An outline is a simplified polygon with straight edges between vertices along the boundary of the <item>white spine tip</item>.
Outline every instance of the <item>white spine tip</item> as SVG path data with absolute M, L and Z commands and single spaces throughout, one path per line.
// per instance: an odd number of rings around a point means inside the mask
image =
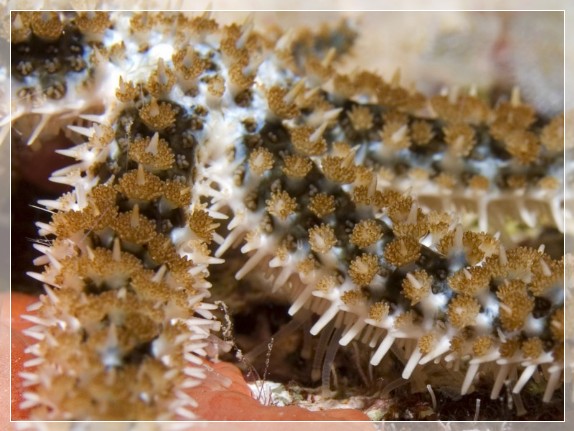
M 156 132 L 151 139 L 149 145 L 147 146 L 145 151 L 154 155 L 157 155 L 158 151 L 159 136 L 158 132 Z
M 338 304 L 334 303 L 321 315 L 321 316 L 317 322 L 313 326 L 310 331 L 311 335 L 316 335 L 336 316 L 339 310 Z
M 375 352 L 370 361 L 370 365 L 377 366 L 391 347 L 396 338 L 389 334 L 387 334 Z

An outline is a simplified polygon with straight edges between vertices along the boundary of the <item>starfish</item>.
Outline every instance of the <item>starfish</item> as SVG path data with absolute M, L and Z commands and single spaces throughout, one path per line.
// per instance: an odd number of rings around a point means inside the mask
M 53 213 L 50 223 L 38 223 L 39 235 L 48 239 L 33 246 L 42 254 L 34 262 L 43 270 L 28 274 L 42 283 L 46 292 L 26 317 L 34 324 L 25 333 L 38 341 L 27 350 L 36 357 L 27 364 L 33 371 L 21 374 L 29 388 L 22 406 L 40 419 L 170 419 L 174 413 L 192 419 L 194 401 L 185 391 L 206 379 L 206 363 L 233 348 L 225 321 L 242 310 L 219 312 L 220 301 L 234 303 L 239 287 L 227 299 L 217 278 L 230 275 L 264 301 L 286 304 L 293 328 L 308 325 L 315 353 L 311 380 L 321 380 L 324 396 L 330 393 L 332 368 L 339 348 L 359 343 L 367 349 L 367 365 L 380 374 L 398 358 L 402 365 L 401 378 L 415 385 L 433 380 L 429 370 L 435 366 L 460 373 L 459 394 L 471 392 L 484 373 L 491 380 L 490 397 L 498 400 L 507 381 L 513 394 L 519 394 L 533 377 L 544 379 L 542 401 L 548 404 L 562 380 L 564 337 L 563 284 L 564 259 L 545 253 L 545 248 L 516 247 L 505 216 L 534 228 L 545 225 L 562 231 L 563 114 L 550 119 L 538 115 L 515 89 L 508 100 L 491 105 L 472 89 L 466 94 L 453 92 L 428 98 L 414 89 L 402 87 L 398 73 L 389 81 L 373 72 L 338 73 L 337 62 L 350 48 L 357 34 L 348 22 L 314 33 L 304 30 L 280 35 L 257 33 L 251 20 L 222 27 L 207 14 L 94 12 L 18 12 L 12 18 L 13 121 L 38 113 L 42 119 L 26 139 L 32 145 L 56 117 L 75 116 L 83 121 L 68 126 L 78 144 L 59 152 L 76 162 L 52 173 L 51 181 L 73 187 L 73 191 L 38 203 Z M 456 215 L 465 207 L 471 220 Z

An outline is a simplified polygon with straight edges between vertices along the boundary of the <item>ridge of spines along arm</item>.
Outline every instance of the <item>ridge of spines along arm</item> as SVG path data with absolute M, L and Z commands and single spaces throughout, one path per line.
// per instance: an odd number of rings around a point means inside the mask
M 217 226 L 201 206 L 191 207 L 191 188 L 181 177 L 188 169 L 192 153 L 187 143 L 159 133 L 168 127 L 177 127 L 177 120 L 173 105 L 151 99 L 136 112 L 130 111 L 136 93 L 127 94 L 120 82 L 118 102 L 128 108 L 105 116 L 86 134 L 89 141 L 66 153 L 80 161 L 74 168 L 54 173 L 55 180 L 71 179 L 76 191 L 48 204 L 57 210 L 47 232 L 54 235 L 50 246 L 42 250 L 49 262 L 43 273 L 33 275 L 46 284 L 47 293 L 37 311 L 44 318 L 34 332 L 39 342 L 32 349 L 43 359 L 25 376 L 35 392 L 26 392 L 23 408 L 32 408 L 34 417 L 61 419 L 170 419 L 176 417 L 193 418 L 193 400 L 184 394 L 184 389 L 199 384 L 206 374 L 201 359 L 211 350 L 210 333 L 218 329 L 219 323 L 213 319 L 210 305 L 201 301 L 208 295 L 207 266 L 215 262 L 209 255 L 208 245 Z M 54 374 L 51 370 L 52 357 L 58 351 L 58 361 L 67 363 L 67 371 Z M 78 360 L 65 356 L 63 352 L 86 352 Z M 101 391 L 94 391 L 93 383 L 102 379 L 106 381 Z M 127 117 L 130 130 L 122 129 L 121 120 L 127 112 Z M 181 245 L 169 237 L 177 229 Z M 135 401 L 132 394 L 145 394 Z M 78 329 L 85 334 L 77 338 Z M 83 375 L 81 382 L 74 375 Z
M 293 260 L 298 255 L 302 265 L 307 259 L 316 263 L 299 274 L 301 279 L 291 279 L 295 295 L 290 313 L 294 314 L 305 304 L 321 314 L 312 332 L 317 334 L 340 313 L 356 313 L 355 323 L 344 329 L 343 344 L 360 335 L 367 323 L 385 329 L 387 333 L 371 362 L 377 365 L 396 339 L 418 337 L 416 330 L 410 329 L 403 316 L 414 316 L 404 303 L 407 298 L 415 305 L 414 328 L 429 327 L 437 313 L 445 315 L 443 327 L 413 350 L 403 377 L 408 378 L 417 365 L 442 358 L 448 363 L 474 356 L 461 388 L 462 394 L 468 391 L 481 363 L 497 363 L 505 371 L 509 362 L 499 352 L 506 338 L 521 333 L 526 347 L 544 331 L 546 347 L 539 354 L 523 353 L 513 357 L 514 363 L 526 367 L 513 390 L 518 393 L 529 378 L 534 363 L 561 362 L 549 345 L 560 351 L 561 340 L 548 338 L 548 327 L 561 325 L 553 316 L 542 323 L 540 314 L 534 317 L 530 304 L 539 298 L 542 303 L 555 294 L 561 283 L 561 261 L 554 261 L 549 265 L 541 250 L 524 252 L 524 260 L 517 258 L 512 265 L 524 266 L 517 274 L 511 267 L 499 274 L 500 266 L 509 265 L 507 252 L 496 236 L 465 231 L 446 212 L 421 210 L 411 197 L 396 191 L 381 191 L 373 171 L 354 165 L 356 159 L 368 160 L 364 148 L 372 138 L 364 133 L 378 121 L 372 113 L 381 108 L 369 105 L 369 111 L 355 104 L 352 109 L 340 114 L 339 123 L 323 129 L 315 137 L 313 129 L 290 128 L 291 151 L 312 161 L 311 169 L 301 175 L 309 181 L 307 189 L 298 188 L 293 180 L 275 181 L 286 189 L 281 192 L 289 201 L 301 202 L 315 214 L 302 209 L 292 219 L 293 224 L 308 226 L 308 238 L 302 235 L 295 240 L 309 241 L 308 251 L 312 256 L 307 258 L 300 247 L 292 254 L 271 260 L 271 267 L 281 267 L 281 282 L 286 283 L 285 271 L 293 273 Z M 523 132 L 534 142 L 534 133 L 525 131 L 531 124 L 531 108 L 522 105 L 515 91 L 511 102 L 500 105 L 493 114 L 477 99 L 462 97 L 459 103 L 473 106 L 468 123 L 456 118 L 416 119 L 416 142 L 426 145 L 438 136 L 444 138 L 444 143 L 433 142 L 434 151 L 442 149 L 448 157 L 466 158 L 481 144 L 489 156 L 498 157 L 502 145 L 506 146 L 499 166 L 538 170 L 538 166 L 531 166 L 542 151 L 555 158 L 551 165 L 559 165 L 560 156 L 548 141 L 533 143 L 533 154 L 515 153 L 511 142 L 494 142 L 501 129 L 507 128 L 506 133 Z M 366 219 L 373 216 L 383 224 L 386 237 L 374 248 L 384 258 L 357 254 L 337 245 L 361 240 L 339 230 L 336 235 L 331 233 L 343 224 L 359 227 Z M 382 295 L 401 299 L 394 316 L 382 318 L 379 324 L 364 311 L 354 311 L 344 304 L 349 300 L 346 294 L 369 288 L 371 299 L 379 295 L 386 276 L 388 283 Z M 403 143 L 392 149 L 395 157 L 404 162 L 404 152 L 411 144 L 408 135 L 409 116 L 400 112 L 383 113 L 383 142 Z M 497 305 L 496 290 L 515 279 L 528 279 L 542 271 L 545 288 L 538 290 L 536 280 L 532 281 L 523 303 Z M 329 190 L 343 207 L 346 216 L 330 217 L 327 225 L 313 217 L 324 215 L 315 209 L 314 194 L 321 190 Z M 350 154 L 349 148 L 338 144 L 340 126 L 355 129 L 345 137 L 354 136 L 363 147 Z M 468 183 L 478 194 L 491 188 L 493 178 L 475 173 Z M 537 131 L 543 135 L 554 134 L 556 144 L 561 142 L 555 130 L 563 119 L 559 116 Z M 286 215 L 270 211 L 276 234 L 285 232 Z M 500 312 L 503 317 L 513 313 L 519 322 L 512 328 L 494 322 Z M 390 272 L 403 279 L 403 293 L 392 291 Z M 547 402 L 557 386 L 557 372 L 555 368 L 544 397 Z M 457 183 L 455 175 L 440 173 L 437 178 L 444 176 L 444 189 Z M 434 103 L 446 103 L 458 115 L 461 107 L 443 98 Z M 459 174 L 466 167 L 445 165 L 444 170 Z M 524 121 L 507 119 L 509 110 L 517 117 L 525 116 Z M 340 274 L 337 282 L 323 283 L 335 273 Z M 399 123 L 385 135 L 384 123 L 389 125 Z M 552 182 L 549 176 L 540 179 L 540 185 Z M 523 192 L 526 175 L 519 175 Z M 281 168 L 288 176 L 292 169 L 288 166 Z M 286 166 L 294 158 L 283 156 Z M 319 306 L 314 298 L 323 298 L 323 305 Z M 430 265 L 428 272 L 439 280 L 428 277 L 426 265 Z M 466 292 L 457 292 L 461 285 L 465 285 Z M 508 176 L 508 183 L 512 187 L 513 176 Z M 561 308 L 560 300 L 552 307 Z M 329 136 L 329 141 L 322 141 L 322 137 Z M 492 398 L 499 394 L 493 389 Z M 485 208 L 479 212 L 487 216 Z

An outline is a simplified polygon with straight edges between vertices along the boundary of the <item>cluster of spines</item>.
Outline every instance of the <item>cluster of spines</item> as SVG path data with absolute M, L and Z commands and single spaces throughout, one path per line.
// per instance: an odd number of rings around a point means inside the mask
M 356 336 L 376 348 L 371 363 L 376 366 L 397 339 L 417 339 L 439 320 L 445 322 L 444 329 L 423 337 L 411 355 L 402 377 L 408 378 L 417 365 L 443 359 L 448 364 L 474 356 L 460 391 L 466 394 L 482 362 L 496 362 L 501 368 L 491 395 L 496 398 L 512 364 L 525 367 L 513 390 L 518 393 L 533 372 L 533 364 L 556 362 L 543 400 L 548 401 L 559 384 L 561 339 L 553 337 L 549 328 L 559 327 L 558 312 L 562 306 L 561 300 L 550 306 L 562 282 L 562 264 L 535 250 L 516 249 L 508 252 L 495 236 L 484 233 L 465 232 L 447 213 L 423 211 L 413 199 L 403 193 L 378 186 L 378 171 L 385 163 L 414 160 L 446 152 L 451 157 L 472 161 L 472 149 L 481 146 L 482 157 L 501 158 L 500 171 L 489 179 L 476 172 L 468 181 L 476 190 L 486 192 L 492 179 L 498 181 L 514 169 L 525 179 L 528 173 L 560 164 L 560 116 L 544 127 L 536 126 L 540 137 L 528 129 L 534 122 L 534 112 L 514 93 L 511 102 L 501 104 L 493 111 L 473 94 L 450 100 L 443 95 L 429 101 L 439 120 L 412 117 L 409 113 L 421 110 L 426 102 L 417 94 L 403 89 L 395 82 L 386 85 L 380 78 L 370 75 L 377 105 L 352 103 L 349 109 L 337 102 L 337 86 L 333 97 L 322 93 L 313 106 L 298 82 L 289 90 L 276 89 L 267 95 L 271 121 L 246 140 L 248 165 L 241 165 L 240 185 L 252 191 L 242 209 L 233 208 L 230 226 L 233 242 L 225 241 L 215 254 L 221 255 L 230 244 L 238 242 L 247 226 L 237 220 L 259 221 L 260 225 L 247 234 L 241 251 L 251 255 L 235 276 L 241 279 L 257 266 L 269 266 L 275 276 L 274 289 L 291 284 L 291 315 L 306 307 L 320 315 L 310 332 L 315 336 L 332 322 L 345 328 L 340 344 L 347 344 Z M 459 182 L 458 176 L 466 167 L 445 165 L 436 180 L 446 190 Z M 533 143 L 532 153 L 515 152 L 510 135 L 525 133 Z M 507 337 L 519 342 L 519 354 L 500 356 Z M 560 199 L 554 194 L 558 181 L 551 175 L 539 181 L 548 185 L 553 206 Z M 525 289 L 508 294 L 505 283 L 523 283 Z M 351 79 L 347 79 L 346 97 L 358 97 L 350 93 Z M 376 153 L 381 146 L 391 150 L 380 157 Z M 544 348 L 535 352 L 529 346 L 544 344 Z M 400 150 L 416 147 L 408 157 Z M 381 129 L 379 141 L 370 137 Z M 543 141 L 545 156 L 539 155 Z M 534 302 L 545 307 L 534 310 Z M 390 98 L 394 91 L 403 97 Z M 554 207 L 553 218 L 561 217 Z M 351 149 L 350 142 L 360 144 Z M 431 150 L 419 149 L 427 144 Z
M 50 224 L 39 224 L 40 234 L 50 239 L 49 244 L 35 245 L 44 254 L 34 263 L 45 266 L 44 272 L 29 274 L 45 284 L 47 293 L 34 308 L 36 315 L 26 316 L 36 325 L 26 332 L 39 341 L 28 350 L 37 357 L 26 364 L 30 369 L 22 375 L 33 390 L 26 393 L 22 408 L 33 408 L 33 417 L 60 419 L 149 419 L 193 418 L 194 401 L 184 391 L 201 383 L 207 372 L 202 363 L 213 342 L 211 332 L 220 327 L 210 312 L 215 307 L 202 301 L 208 295 L 207 266 L 218 261 L 210 257 L 209 245 L 217 225 L 200 203 L 192 206 L 190 176 L 196 142 L 192 134 L 173 133 L 175 128 L 201 130 L 200 108 L 190 114 L 174 103 L 159 99 L 169 90 L 162 86 L 174 75 L 160 62 L 148 81 L 135 85 L 130 81 L 119 81 L 115 101 L 102 101 L 115 106 L 101 117 L 88 117 L 99 124 L 90 129 L 73 126 L 74 132 L 84 135 L 88 141 L 61 153 L 77 159 L 77 163 L 54 173 L 51 180 L 76 187 L 57 200 L 40 201 L 46 208 L 55 213 Z
M 127 417 L 143 419 L 171 418 L 176 416 L 192 418 L 193 401 L 185 393 L 185 389 L 200 383 L 206 372 L 201 365 L 211 330 L 219 328 L 210 311 L 213 307 L 202 302 L 209 286 L 205 279 L 210 232 L 216 227 L 201 208 L 190 209 L 190 187 L 174 177 L 176 155 L 159 133 L 147 130 L 148 137 L 136 137 L 130 144 L 125 167 L 103 184 L 96 184 L 98 163 L 55 175 L 54 179 L 77 182 L 75 192 L 65 195 L 57 201 L 43 201 L 44 206 L 55 211 L 51 224 L 39 226 L 41 234 L 52 238 L 50 245 L 36 245 L 44 255 L 35 264 L 46 265 L 44 272 L 29 274 L 46 285 L 47 294 L 38 305 L 36 315 L 27 318 L 39 325 L 26 332 L 40 341 L 28 350 L 39 357 L 27 364 L 36 368 L 24 374 L 27 384 L 36 386 L 33 393 L 26 393 L 24 407 L 35 407 L 34 416 L 64 419 L 123 419 Z M 112 135 L 94 132 L 86 144 L 76 148 L 76 157 L 81 161 L 94 151 L 96 160 L 102 161 L 99 151 L 107 151 Z M 194 239 L 192 247 L 184 252 L 168 236 L 176 227 Z M 62 352 L 69 352 L 73 357 L 64 357 Z M 54 400 L 53 393 L 63 398 Z M 98 381 L 98 391 L 92 386 Z
M 12 17 L 11 40 L 14 48 L 13 71 L 13 78 L 23 84 L 16 95 L 25 102 L 33 99 L 45 97 L 55 100 L 62 99 L 66 94 L 68 75 L 85 71 L 95 59 L 86 55 L 86 45 L 98 46 L 106 29 L 112 25 L 107 14 L 100 12 L 77 14 L 74 19 L 70 19 L 61 12 L 35 12 L 31 13 L 15 12 Z
M 257 229 L 247 236 L 243 252 L 257 250 L 237 275 L 240 279 L 257 264 L 275 267 L 276 287 L 291 283 L 292 305 L 289 313 L 294 314 L 304 306 L 321 315 L 310 331 L 315 336 L 334 321 L 336 327 L 344 328 L 340 343 L 345 345 L 355 338 L 368 342 L 375 350 L 370 364 L 378 365 L 395 341 L 417 339 L 441 321 L 446 324 L 419 340 L 418 346 L 410 349 L 410 358 L 403 374 L 408 379 L 415 367 L 438 359 L 448 363 L 473 356 L 461 392 L 467 393 L 481 362 L 498 362 L 501 370 L 491 395 L 496 398 L 512 364 L 527 367 L 513 389 L 519 393 L 533 371 L 532 364 L 553 363 L 562 347 L 561 337 L 555 337 L 554 328 L 560 328 L 559 313 L 563 303 L 551 304 L 562 282 L 563 265 L 539 251 L 519 248 L 507 251 L 497 238 L 485 233 L 466 232 L 446 213 L 425 214 L 413 199 L 399 192 L 354 184 L 358 175 L 369 178 L 368 173 L 353 164 L 354 157 L 316 156 L 305 188 L 283 176 L 289 169 L 277 167 L 277 177 L 266 179 L 276 187 L 265 201 L 265 212 L 270 216 L 273 229 Z M 550 366 L 553 376 L 544 397 L 548 401 L 556 387 L 561 365 Z M 522 350 L 502 355 L 507 337 L 518 343 Z M 282 244 L 273 258 L 266 249 Z M 330 190 L 330 194 L 307 194 L 314 190 Z M 529 346 L 544 344 L 536 354 Z M 508 285 L 521 285 L 521 289 L 509 290 Z M 303 147 L 291 142 L 296 152 Z M 269 178 L 274 163 L 268 163 Z M 271 153 L 266 149 L 267 160 L 273 159 Z M 252 154 L 260 155 L 262 150 L 253 150 Z M 267 194 L 265 184 L 259 193 Z M 308 227 L 306 232 L 297 226 Z
M 562 114 L 545 124 L 537 121 L 532 107 L 521 103 L 519 93 L 515 91 L 510 101 L 500 103 L 492 110 L 480 99 L 473 94 L 461 96 L 456 94 L 431 98 L 424 106 L 435 119 L 411 118 L 403 111 L 387 106 L 354 106 L 346 112 L 349 125 L 343 129 L 346 139 L 355 139 L 374 146 L 372 155 L 379 167 L 384 168 L 384 181 L 405 191 L 415 184 L 411 193 L 423 201 L 444 209 L 469 207 L 477 215 L 480 230 L 503 225 L 505 220 L 497 220 L 496 215 L 502 213 L 510 214 L 509 208 L 504 208 L 509 197 L 517 203 L 518 212 L 510 215 L 531 226 L 547 222 L 562 230 L 561 203 L 560 195 L 564 120 Z M 497 165 L 493 174 L 485 165 L 485 160 Z M 341 123 L 346 124 L 343 116 Z
M 535 250 L 508 252 L 493 235 L 467 233 L 445 212 L 423 210 L 417 201 L 398 189 L 406 160 L 444 153 L 466 160 L 479 145 L 504 142 L 505 156 L 514 158 L 520 174 L 507 176 L 524 187 L 530 164 L 547 171 L 553 164 L 560 146 L 561 118 L 533 129 L 534 113 L 516 97 L 493 112 L 475 96 L 437 97 L 428 101 L 416 91 L 401 87 L 397 76 L 389 83 L 368 71 L 349 76 L 336 75 L 332 66 L 337 51 L 309 41 L 330 40 L 328 31 L 313 40 L 302 34 L 277 39 L 275 52 L 264 58 L 280 73 L 276 83 L 269 83 L 271 74 L 259 76 L 260 57 L 273 43 L 252 32 L 250 23 L 219 28 L 211 18 L 141 13 L 131 17 L 130 32 L 145 53 L 145 35 L 155 28 L 174 28 L 174 41 L 206 42 L 208 35 L 218 34 L 219 46 L 207 45 L 218 53 L 207 57 L 190 48 L 175 49 L 172 58 L 158 61 L 147 79 L 136 82 L 120 78 L 112 113 L 92 131 L 75 129 L 90 136 L 89 143 L 66 152 L 80 163 L 55 174 L 54 180 L 77 186 L 74 193 L 44 204 L 57 212 L 51 225 L 41 225 L 41 233 L 57 236 L 38 263 L 50 265 L 37 279 L 54 286 L 75 286 L 89 295 L 110 291 L 108 282 L 120 297 L 132 290 L 152 301 L 171 301 L 170 313 L 187 301 L 192 311 L 209 318 L 209 306 L 199 303 L 208 286 L 203 279 L 208 264 L 220 262 L 225 251 L 242 243 L 241 252 L 251 254 L 235 277 L 242 278 L 259 265 L 268 266 L 274 277 L 273 289 L 290 287 L 291 315 L 306 307 L 320 315 L 310 332 L 316 335 L 332 322 L 339 329 L 342 345 L 359 338 L 375 349 L 370 363 L 377 365 L 394 343 L 406 340 L 409 357 L 403 376 L 408 378 L 417 365 L 442 358 L 447 364 L 471 360 L 462 391 L 468 390 L 480 363 L 497 361 L 501 368 L 492 393 L 518 365 L 526 367 L 514 389 L 518 393 L 540 363 L 549 363 L 550 379 L 544 399 L 548 400 L 560 379 L 560 305 L 543 296 L 559 283 L 560 264 Z M 144 275 L 129 280 L 115 273 L 89 273 L 90 283 L 78 281 L 79 259 L 92 261 L 101 253 L 111 254 L 110 262 L 137 259 Z M 409 177 L 438 184 L 443 191 L 459 181 L 460 166 L 440 166 L 434 175 L 415 165 L 410 167 Z M 221 109 L 242 111 L 240 139 L 225 139 L 216 128 L 224 125 Z M 545 321 L 532 331 L 541 336 L 528 336 L 528 322 L 538 298 L 552 304 L 544 310 Z M 184 107 L 173 101 L 173 88 L 190 97 L 204 97 L 204 106 Z M 121 46 L 99 51 L 99 61 L 118 61 L 124 54 Z M 467 181 L 479 191 L 495 186 L 478 173 Z M 500 302 L 500 323 L 489 314 L 494 295 Z M 525 152 L 512 143 L 523 138 L 532 143 Z M 550 155 L 538 166 L 540 141 Z M 203 321 L 189 315 L 191 332 Z M 218 232 L 214 216 L 223 219 L 230 218 Z M 330 79 L 331 95 L 317 85 Z M 212 240 L 218 245 L 213 259 L 208 247 Z M 27 379 L 36 385 L 39 374 L 30 373 Z M 63 255 L 78 260 L 63 266 Z M 430 107 L 431 117 L 415 115 Z M 49 340 L 39 328 L 31 334 Z M 57 302 L 58 293 L 50 290 L 48 297 Z M 114 325 L 110 325 L 108 339 L 114 340 Z M 116 283 L 127 283 L 130 289 L 117 289 Z M 440 329 L 426 333 L 438 321 Z M 355 36 L 345 27 L 348 41 Z M 221 145 L 209 141 L 221 136 Z M 39 401 L 31 395 L 29 406 Z M 192 343 L 194 353 L 202 349 Z M 547 189 L 557 186 L 549 180 Z

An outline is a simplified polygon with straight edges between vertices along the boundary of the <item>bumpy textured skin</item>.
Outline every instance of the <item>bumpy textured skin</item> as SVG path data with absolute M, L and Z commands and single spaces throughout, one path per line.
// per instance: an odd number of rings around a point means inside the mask
M 563 322 L 563 260 L 554 260 L 542 250 L 512 246 L 504 218 L 515 218 L 529 225 L 562 227 L 563 115 L 549 121 L 541 118 L 516 94 L 493 108 L 473 94 L 436 96 L 430 99 L 367 71 L 343 76 L 334 71 L 337 58 L 349 49 L 355 34 L 346 24 L 315 34 L 303 31 L 282 35 L 258 35 L 249 23 L 221 27 L 207 16 L 159 13 L 17 13 L 12 22 L 12 91 L 19 122 L 39 114 L 43 120 L 29 139 L 36 140 L 52 116 L 79 115 L 94 125 L 69 127 L 86 140 L 63 152 L 77 162 L 53 174 L 52 180 L 75 187 L 73 192 L 42 204 L 54 213 L 51 223 L 38 225 L 47 242 L 38 245 L 43 273 L 31 274 L 47 287 L 32 319 L 37 325 L 28 332 L 39 341 L 30 349 L 37 357 L 24 377 L 31 388 L 23 405 L 41 419 L 163 419 L 172 414 L 191 418 L 193 402 L 183 392 L 205 376 L 200 357 L 216 354 L 218 324 L 210 312 L 208 270 L 225 270 L 225 257 L 235 248 L 245 256 L 237 280 L 262 270 L 269 290 L 290 300 L 289 314 L 313 311 L 312 335 L 336 329 L 341 346 L 359 339 L 372 348 L 371 365 L 380 365 L 391 348 L 405 359 L 404 378 L 431 361 L 466 371 L 461 393 L 469 391 L 480 367 L 493 373 L 492 397 L 497 398 L 507 379 L 518 394 L 538 369 L 546 383 L 543 401 L 549 401 L 562 380 Z M 463 208 L 476 215 L 470 223 L 455 214 Z M 129 398 L 131 410 L 117 402 Z

